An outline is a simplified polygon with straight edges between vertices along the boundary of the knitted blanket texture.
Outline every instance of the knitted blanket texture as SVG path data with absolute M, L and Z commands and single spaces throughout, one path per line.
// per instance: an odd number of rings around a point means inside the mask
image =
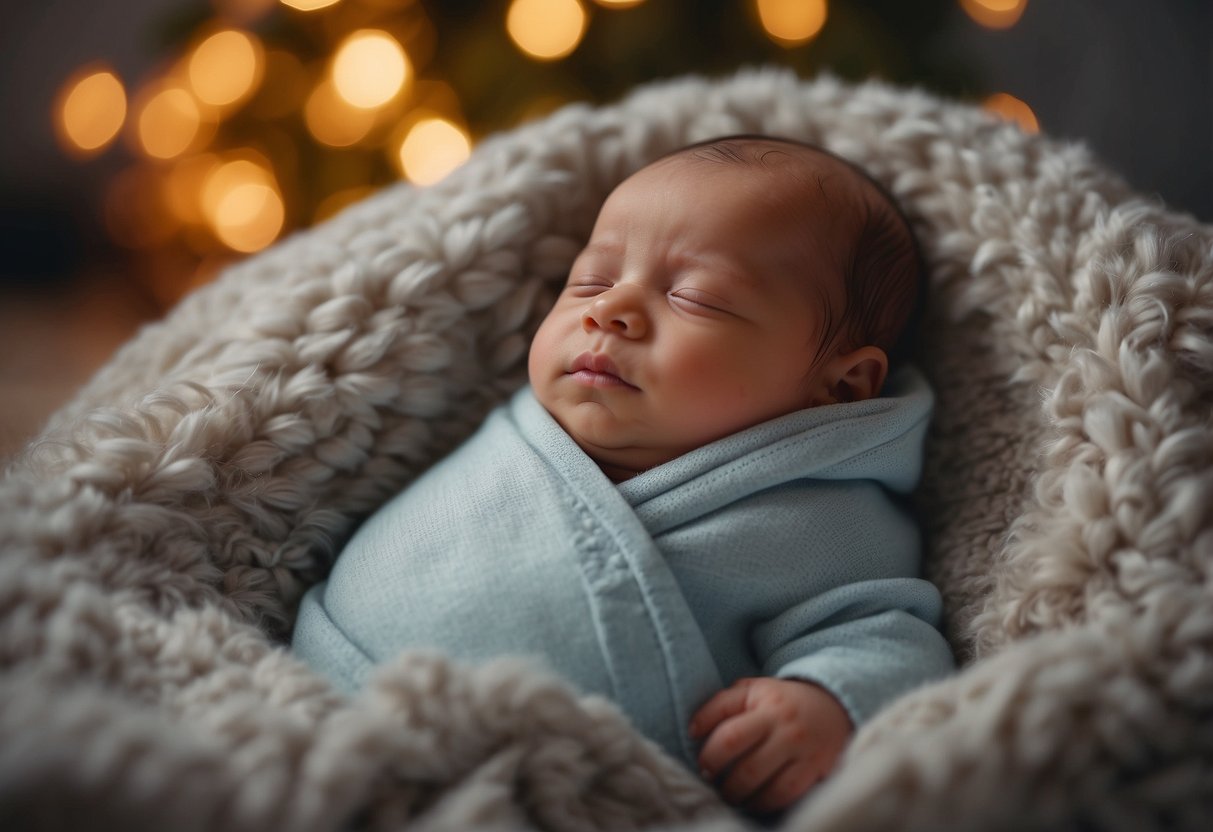
M 284 648 L 301 593 L 322 578 L 354 526 L 474 429 L 487 411 L 523 383 L 528 340 L 552 301 L 607 192 L 628 174 L 684 143 L 737 131 L 771 133 L 813 141 L 864 166 L 900 199 L 919 232 L 931 270 L 931 301 L 919 359 L 938 395 L 919 504 L 927 537 L 927 570 L 944 595 L 948 637 L 962 661 L 957 675 L 902 696 L 861 729 L 836 774 L 778 823 L 786 830 L 1209 829 L 1213 800 L 1213 229 L 1134 193 L 1081 148 L 1026 134 L 977 110 L 920 92 L 752 69 L 721 80 L 689 78 L 655 84 L 601 109 L 578 105 L 484 141 L 462 168 L 429 189 L 398 184 L 234 267 L 129 342 L 6 470 L 0 493 L 0 829 L 256 830 L 409 829 L 740 829 L 745 821 L 724 808 L 708 787 L 631 730 L 615 708 L 516 660 L 467 668 L 436 654 L 407 653 L 383 665 L 355 697 L 341 695 Z

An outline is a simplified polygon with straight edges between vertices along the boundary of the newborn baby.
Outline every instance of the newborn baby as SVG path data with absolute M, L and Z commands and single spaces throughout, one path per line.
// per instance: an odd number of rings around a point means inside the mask
M 919 573 L 919 533 L 897 499 L 916 485 L 932 398 L 923 378 L 910 367 L 888 370 L 901 350 L 923 277 L 909 225 L 881 189 L 850 164 L 808 145 L 763 137 L 731 137 L 685 148 L 637 172 L 610 194 L 557 302 L 535 335 L 529 359 L 530 384 L 488 418 L 478 433 L 368 520 L 342 552 L 328 581 L 311 589 L 301 605 L 293 644 L 296 653 L 350 691 L 361 685 L 372 667 L 407 648 L 434 648 L 470 661 L 511 653 L 537 656 L 582 690 L 612 698 L 638 729 L 714 781 L 727 799 L 759 812 L 784 809 L 831 772 L 855 727 L 898 694 L 951 670 L 951 653 L 938 631 L 940 595 Z

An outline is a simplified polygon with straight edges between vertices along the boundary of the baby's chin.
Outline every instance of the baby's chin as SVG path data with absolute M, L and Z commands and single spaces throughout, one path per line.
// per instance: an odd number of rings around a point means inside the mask
M 604 471 L 640 473 L 670 460 L 690 449 L 671 449 L 647 440 L 643 430 L 633 420 L 617 416 L 607 404 L 595 401 L 566 402 L 556 401 L 549 405 L 540 396 L 540 401 L 568 436 Z M 611 477 L 617 481 L 621 478 Z
M 683 451 L 641 445 L 616 443 L 600 444 L 589 440 L 585 437 L 570 433 L 570 435 L 582 450 L 614 481 L 618 482 L 658 466 L 680 456 Z

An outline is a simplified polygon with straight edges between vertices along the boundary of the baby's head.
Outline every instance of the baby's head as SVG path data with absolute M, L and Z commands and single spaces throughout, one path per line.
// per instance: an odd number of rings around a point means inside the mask
M 711 441 L 775 417 L 811 406 L 865 399 L 879 394 L 890 360 L 900 355 L 923 282 L 921 259 L 908 223 L 886 193 L 858 168 L 817 148 L 777 138 L 739 136 L 698 144 L 670 154 L 629 177 L 613 191 L 601 209 L 590 240 L 573 265 L 566 286 L 534 338 L 528 368 L 536 397 L 571 436 L 615 481 L 658 465 Z

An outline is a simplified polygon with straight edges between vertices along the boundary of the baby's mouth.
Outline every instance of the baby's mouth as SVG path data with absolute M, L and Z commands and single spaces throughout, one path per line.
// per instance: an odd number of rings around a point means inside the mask
M 586 352 L 580 355 L 572 364 L 569 373 L 576 381 L 593 387 L 638 390 L 636 386 L 626 380 L 612 360 L 606 354 Z

